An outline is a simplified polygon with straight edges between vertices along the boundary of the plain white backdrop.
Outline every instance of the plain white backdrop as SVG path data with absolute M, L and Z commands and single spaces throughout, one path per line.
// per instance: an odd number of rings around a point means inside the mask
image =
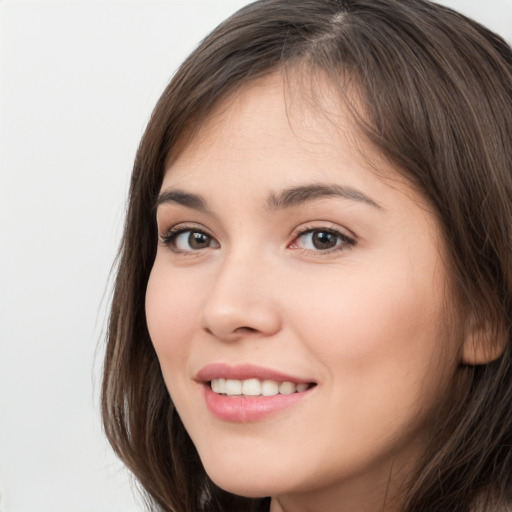
M 229 14 L 249 2 L 245 0 L 89 1 L 4 0 L 0 5 L 0 473 L 0 511 L 7 512 L 132 512 L 144 510 L 127 474 L 103 439 L 98 412 L 102 339 L 109 299 L 107 281 L 120 237 L 130 170 L 138 143 L 153 106 L 173 72 L 203 36 Z M 470 15 L 512 41 L 512 0 L 445 0 L 445 4 Z

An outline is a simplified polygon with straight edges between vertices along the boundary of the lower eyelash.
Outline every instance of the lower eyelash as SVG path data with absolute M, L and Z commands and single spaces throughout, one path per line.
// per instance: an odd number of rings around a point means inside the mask
M 350 250 L 357 244 L 356 240 L 348 236 L 344 233 L 332 228 L 312 227 L 306 227 L 297 232 L 294 236 L 294 244 L 298 245 L 294 249 L 302 252 L 305 254 L 317 257 L 324 257 L 329 255 Z M 297 241 L 300 237 L 315 232 L 324 232 L 332 234 L 338 238 L 338 243 L 333 247 L 324 249 L 300 247 Z
M 167 246 L 171 245 L 174 240 L 181 234 L 188 231 L 191 231 L 203 234 L 204 235 L 211 236 L 203 230 L 194 226 L 178 225 L 171 228 L 167 231 L 165 235 L 160 235 L 159 237 L 162 244 Z
M 356 245 L 357 241 L 340 231 L 332 228 L 312 227 L 307 227 L 302 229 L 294 234 L 294 240 L 295 240 L 309 233 L 320 231 L 329 233 L 339 238 L 343 243 L 342 245 L 338 245 L 330 249 L 313 251 L 322 254 L 328 254 L 332 252 L 336 252 L 342 250 L 346 250 Z M 171 246 L 178 236 L 185 232 L 190 231 L 202 234 L 211 238 L 211 235 L 205 231 L 195 226 L 185 225 L 177 225 L 168 230 L 165 235 L 159 235 L 160 242 L 165 246 Z M 305 251 L 311 252 L 311 250 L 299 248 Z
M 165 245 L 169 245 L 182 233 L 188 230 L 184 229 L 181 229 L 181 230 L 174 231 L 170 231 L 164 236 L 160 236 L 161 242 Z

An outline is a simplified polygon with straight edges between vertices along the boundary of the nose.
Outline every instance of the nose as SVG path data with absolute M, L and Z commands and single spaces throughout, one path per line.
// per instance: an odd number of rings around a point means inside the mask
M 231 341 L 244 337 L 267 337 L 275 334 L 281 329 L 281 319 L 275 296 L 276 287 L 273 273 L 270 266 L 251 258 L 235 256 L 227 259 L 220 265 L 213 283 L 205 301 L 202 312 L 202 324 L 205 331 L 219 339 L 226 341 Z

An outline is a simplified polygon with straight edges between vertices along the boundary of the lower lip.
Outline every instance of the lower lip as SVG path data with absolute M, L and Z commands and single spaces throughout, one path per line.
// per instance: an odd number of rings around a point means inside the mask
M 286 395 L 284 394 L 279 394 L 272 396 L 258 396 L 254 397 L 238 396 L 230 396 L 218 394 L 212 391 L 209 385 L 205 383 L 204 388 L 204 394 L 207 406 L 212 414 L 221 420 L 235 422 L 251 422 L 263 419 L 287 408 L 301 401 L 310 393 L 311 389 Z

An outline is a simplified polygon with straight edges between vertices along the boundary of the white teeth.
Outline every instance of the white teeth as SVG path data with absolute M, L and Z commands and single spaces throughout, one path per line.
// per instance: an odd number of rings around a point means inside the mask
M 211 386 L 213 391 L 220 394 L 225 394 L 226 392 L 226 380 L 222 378 L 218 378 L 220 379 L 215 379 L 211 381 Z
M 279 385 L 277 382 L 269 380 L 264 380 L 262 383 L 262 395 L 265 396 L 273 396 L 278 394 L 279 392 Z
M 287 381 L 283 382 L 279 385 L 279 393 L 282 394 L 291 394 L 295 392 L 296 390 L 296 385 L 291 382 L 285 382 Z
M 242 381 L 231 379 L 227 379 L 226 382 L 226 394 L 229 396 L 242 394 Z
M 296 392 L 302 392 L 308 389 L 309 385 L 304 383 L 300 384 L 296 384 L 292 382 L 285 381 L 280 383 L 272 380 L 265 380 L 261 381 L 254 378 L 241 381 L 241 380 L 219 378 L 211 380 L 211 389 L 218 394 L 225 394 L 229 396 L 235 396 L 239 395 L 250 396 L 273 396 L 279 394 L 292 394 Z
M 242 387 L 241 385 L 243 395 L 252 396 L 256 396 L 261 395 L 261 384 L 259 380 L 257 379 L 250 379 L 242 381 Z

